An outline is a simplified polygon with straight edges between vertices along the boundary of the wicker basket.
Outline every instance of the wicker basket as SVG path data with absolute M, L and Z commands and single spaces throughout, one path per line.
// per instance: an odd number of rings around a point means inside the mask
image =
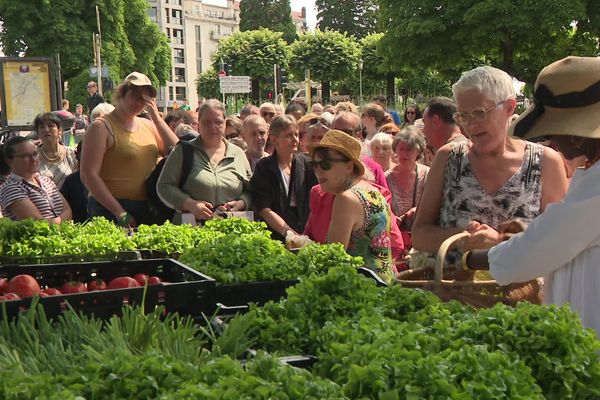
M 541 282 L 537 280 L 501 286 L 494 280 L 477 280 L 477 272 L 465 272 L 452 268 L 444 268 L 446 253 L 461 239 L 469 235 L 466 231 L 447 238 L 441 245 L 437 255 L 434 268 L 421 268 L 400 272 L 397 276 L 397 282 L 406 287 L 419 288 L 431 291 L 445 301 L 454 300 L 480 308 L 485 307 L 490 307 L 499 302 L 509 305 L 515 305 L 520 301 L 528 301 L 535 304 L 541 304 Z

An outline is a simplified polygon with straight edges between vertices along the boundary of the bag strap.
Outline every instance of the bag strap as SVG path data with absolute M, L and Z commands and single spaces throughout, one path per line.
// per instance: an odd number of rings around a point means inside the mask
M 179 143 L 182 147 L 182 153 L 183 157 L 182 162 L 181 172 L 179 184 L 180 189 L 185 183 L 190 175 L 193 163 L 193 155 L 194 149 L 192 144 L 186 141 L 180 141 Z

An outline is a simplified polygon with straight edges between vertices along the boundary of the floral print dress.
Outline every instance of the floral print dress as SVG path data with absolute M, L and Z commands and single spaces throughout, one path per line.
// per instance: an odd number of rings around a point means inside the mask
M 391 282 L 395 276 L 395 268 L 392 257 L 390 233 L 391 227 L 391 214 L 389 206 L 384 197 L 377 189 L 357 186 L 350 189 L 360 200 L 364 208 L 365 213 L 364 224 L 357 230 L 352 232 L 347 252 L 354 256 L 359 256 L 363 258 L 365 267 L 373 270 L 387 282 Z

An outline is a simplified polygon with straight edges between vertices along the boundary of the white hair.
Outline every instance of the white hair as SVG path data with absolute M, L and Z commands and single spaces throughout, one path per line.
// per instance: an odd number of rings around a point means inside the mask
M 373 144 L 388 145 L 391 147 L 393 142 L 393 136 L 387 133 L 383 132 L 379 132 L 373 136 L 370 142 L 372 147 Z
M 516 95 L 511 76 L 504 71 L 490 66 L 482 66 L 462 73 L 460 79 L 452 85 L 452 90 L 455 100 L 457 93 L 472 89 L 476 89 L 481 92 L 483 96 L 495 103 L 503 101 L 510 98 L 516 98 Z
M 90 116 L 90 122 L 92 122 L 97 118 L 113 111 L 115 107 L 112 104 L 108 103 L 100 103 L 91 111 Z

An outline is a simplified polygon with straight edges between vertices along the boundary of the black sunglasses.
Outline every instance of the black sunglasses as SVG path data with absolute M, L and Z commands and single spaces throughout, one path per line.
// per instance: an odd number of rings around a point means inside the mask
M 312 160 L 310 161 L 310 165 L 315 169 L 316 169 L 318 165 L 322 170 L 327 171 L 331 169 L 333 161 L 334 162 L 347 162 L 351 160 L 345 159 L 340 159 L 326 158 L 318 161 Z
M 275 114 L 274 112 L 261 112 L 261 116 L 265 117 L 268 116 L 268 117 L 273 118 Z

